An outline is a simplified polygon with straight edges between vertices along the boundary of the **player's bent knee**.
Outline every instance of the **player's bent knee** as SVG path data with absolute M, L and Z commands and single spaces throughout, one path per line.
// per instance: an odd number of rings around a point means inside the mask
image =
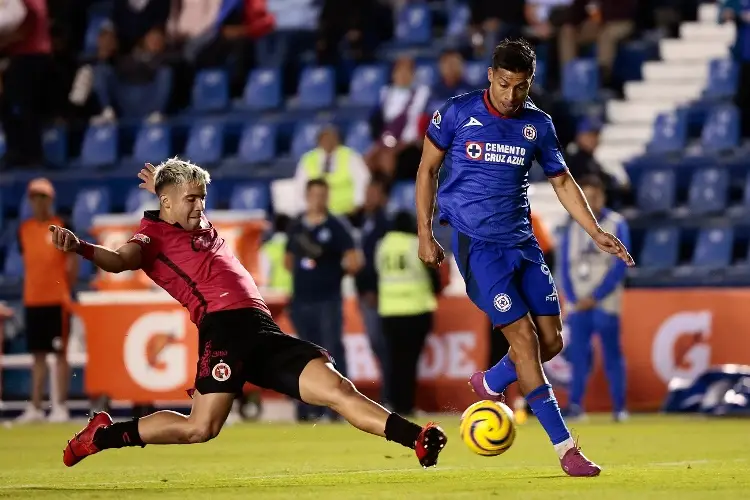
M 550 339 L 546 339 L 543 346 L 542 351 L 543 351 L 542 355 L 543 361 L 548 361 L 556 356 L 563 350 L 564 346 L 564 342 L 563 338 L 562 333 L 558 331 L 556 335 Z
M 357 395 L 358 391 L 354 385 L 349 379 L 342 377 L 336 387 L 331 390 L 327 399 L 325 406 L 328 406 L 334 409 L 343 405 L 349 399 L 353 396 Z
M 186 442 L 192 444 L 205 443 L 218 436 L 222 427 L 221 423 L 211 422 L 203 422 L 199 423 L 195 422 L 189 428 L 186 437 Z

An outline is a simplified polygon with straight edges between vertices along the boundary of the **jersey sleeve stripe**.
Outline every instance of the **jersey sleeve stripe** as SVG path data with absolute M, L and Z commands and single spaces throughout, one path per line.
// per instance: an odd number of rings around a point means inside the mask
M 547 175 L 547 178 L 550 179 L 558 177 L 566 174 L 567 172 L 568 174 L 568 169 L 566 168 L 559 172 L 549 175 Z
M 435 138 L 434 138 L 430 136 L 429 131 L 425 134 L 425 138 L 431 142 L 436 148 L 442 152 L 445 152 L 447 149 L 447 147 L 442 147 Z

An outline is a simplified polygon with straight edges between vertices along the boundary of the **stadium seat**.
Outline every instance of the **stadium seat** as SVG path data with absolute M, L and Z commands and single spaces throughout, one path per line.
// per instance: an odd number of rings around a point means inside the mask
M 82 167 L 97 167 L 114 164 L 117 160 L 118 140 L 118 133 L 117 126 L 113 124 L 103 124 L 99 125 L 90 125 L 87 129 L 85 133 L 81 150 L 80 163 Z
M 141 163 L 149 162 L 155 164 L 162 159 L 171 157 L 171 128 L 165 124 L 148 124 L 141 127 L 138 131 L 135 141 L 133 151 L 133 158 L 136 162 Z
M 563 71 L 562 78 L 562 93 L 565 100 L 572 102 L 586 102 L 595 100 L 599 92 L 599 70 L 595 59 L 576 59 L 566 64 Z
M 677 111 L 660 113 L 655 120 L 653 128 L 652 138 L 647 148 L 647 152 L 656 154 L 673 153 L 679 153 L 686 147 L 688 134 L 688 127 L 687 116 L 684 111 L 679 110 Z
M 4 156 L 6 151 L 6 141 L 4 132 L 0 129 L 0 158 L 1 160 Z
M 156 112 L 165 113 L 170 97 L 172 86 L 172 70 L 168 67 L 160 67 L 156 73 L 155 79 L 151 82 L 143 84 L 127 84 L 118 80 L 111 82 L 115 103 L 121 117 L 131 119 L 142 119 Z M 109 78 L 117 78 L 112 74 Z
M 392 214 L 402 210 L 406 210 L 415 213 L 416 211 L 415 194 L 415 184 L 411 181 L 400 181 L 395 183 L 391 190 L 390 197 L 387 207 L 387 211 Z
M 67 134 L 65 127 L 61 126 L 49 127 L 44 131 L 42 137 L 43 153 L 46 160 L 55 165 L 61 165 L 68 161 Z
M 675 206 L 675 182 L 674 171 L 670 170 L 651 170 L 646 172 L 642 175 L 637 192 L 637 207 L 645 214 L 656 214 L 668 212 Z
M 467 83 L 473 87 L 480 88 L 486 87 L 488 85 L 487 74 L 488 63 L 484 61 L 467 61 L 465 65 L 464 77 Z
M 19 279 L 23 277 L 24 273 L 23 257 L 20 252 L 17 244 L 13 244 L 9 249 L 6 255 L 4 265 L 3 273 L 4 277 Z
M 78 232 L 88 232 L 91 226 L 93 218 L 96 215 L 109 212 L 111 208 L 109 191 L 103 187 L 91 188 L 83 189 L 78 192 L 73 206 L 72 215 L 72 222 L 74 230 Z
M 433 63 L 418 63 L 415 72 L 415 83 L 421 85 L 425 85 L 431 87 L 434 85 L 437 80 L 437 74 L 438 76 L 436 65 Z
M 693 175 L 690 186 L 688 196 L 688 205 L 691 215 L 703 215 L 720 212 L 726 209 L 728 200 L 729 178 L 729 173 L 724 169 L 714 168 L 700 169 Z
M 264 183 L 246 183 L 235 186 L 230 196 L 229 205 L 230 210 L 260 210 L 269 211 L 270 207 L 270 193 L 269 186 Z
M 317 145 L 318 134 L 321 128 L 321 124 L 317 123 L 298 123 L 293 134 L 291 148 L 291 155 L 296 162 L 303 154 L 318 146 Z
M 740 137 L 740 121 L 739 110 L 732 104 L 718 106 L 710 112 L 701 134 L 701 143 L 703 150 L 707 153 L 720 153 L 724 151 L 731 150 L 739 145 Z
M 126 198 L 125 205 L 125 213 L 137 213 L 149 209 L 158 209 L 158 200 L 154 195 L 144 189 L 137 187 L 135 187 L 130 189 Z
M 195 163 L 202 164 L 211 164 L 220 161 L 223 155 L 224 145 L 224 125 L 214 122 L 206 122 L 194 125 L 190 130 L 185 151 L 186 159 Z
M 241 135 L 238 151 L 238 158 L 243 162 L 249 164 L 256 164 L 267 163 L 273 160 L 277 154 L 277 128 L 275 125 L 259 123 L 257 124 L 249 125 L 244 128 Z
M 334 70 L 330 67 L 311 67 L 303 70 L 298 87 L 298 106 L 305 109 L 318 109 L 330 107 L 334 104 L 335 92 L 335 79 Z
M 280 70 L 275 68 L 254 69 L 249 76 L 244 89 L 242 101 L 240 107 L 253 110 L 266 110 L 278 108 L 281 104 L 282 95 L 281 92 L 282 87 Z
M 704 229 L 699 232 L 691 263 L 695 267 L 704 269 L 708 268 L 713 269 L 728 266 L 731 262 L 733 246 L 733 230 L 730 228 L 712 228 L 710 229 Z
M 199 71 L 195 78 L 192 91 L 192 105 L 194 110 L 201 112 L 219 111 L 227 108 L 229 101 L 229 84 L 227 72 L 222 69 L 209 69 Z
M 453 5 L 448 12 L 448 25 L 446 29 L 446 35 L 451 38 L 465 38 L 469 30 L 469 24 L 471 20 L 471 11 L 468 5 L 464 3 L 458 3 Z
M 79 259 L 78 274 L 78 280 L 84 282 L 90 282 L 91 278 L 95 271 L 95 268 L 92 262 L 86 259 Z
M 406 4 L 397 14 L 396 27 L 396 38 L 397 42 L 407 45 L 420 45 L 429 43 L 432 39 L 432 16 L 428 5 L 420 3 Z
M 370 126 L 368 122 L 363 120 L 353 123 L 349 128 L 345 140 L 345 145 L 357 151 L 361 154 L 365 154 L 370 148 L 372 144 L 372 135 Z
M 378 65 L 363 65 L 355 68 L 351 80 L 349 94 L 349 101 L 351 104 L 365 106 L 373 106 L 377 104 L 380 96 L 381 88 L 387 84 L 387 72 L 385 67 Z
M 656 228 L 650 229 L 646 232 L 644 244 L 638 260 L 639 266 L 645 268 L 653 270 L 667 270 L 675 266 L 678 262 L 680 237 L 679 229 L 675 227 L 666 227 L 664 228 Z
M 710 62 L 709 69 L 709 73 L 711 77 L 710 83 L 708 83 L 703 93 L 703 97 L 710 99 L 724 99 L 734 97 L 737 91 L 739 76 L 739 68 L 736 62 L 730 59 L 715 59 Z

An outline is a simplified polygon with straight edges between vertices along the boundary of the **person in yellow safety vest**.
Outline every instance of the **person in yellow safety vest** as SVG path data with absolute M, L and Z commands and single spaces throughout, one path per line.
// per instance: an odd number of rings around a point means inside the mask
M 286 233 L 290 220 L 289 216 L 282 214 L 277 214 L 274 221 L 273 235 L 262 245 L 260 254 L 263 273 L 266 279 L 265 286 L 275 292 L 289 296 L 292 292 L 292 276 L 290 272 L 286 267 L 285 262 L 286 249 L 288 238 Z
M 305 188 L 309 180 L 321 178 L 329 185 L 329 210 L 332 215 L 347 215 L 353 212 L 363 203 L 365 191 L 370 179 L 370 172 L 362 157 L 357 151 L 341 144 L 339 133 L 336 127 L 332 125 L 326 125 L 321 130 L 318 137 L 318 146 L 304 154 L 298 164 L 294 179 L 301 204 L 298 208 L 298 213 L 304 211 L 304 200 Z
M 417 366 L 424 343 L 433 326 L 433 314 L 437 306 L 436 295 L 440 292 L 441 286 L 438 271 L 423 264 L 418 257 L 418 238 L 415 218 L 408 212 L 400 212 L 395 215 L 391 228 L 377 246 L 375 261 L 378 274 L 378 307 L 389 358 L 389 365 L 385 380 L 393 411 L 403 415 L 413 414 L 417 381 Z

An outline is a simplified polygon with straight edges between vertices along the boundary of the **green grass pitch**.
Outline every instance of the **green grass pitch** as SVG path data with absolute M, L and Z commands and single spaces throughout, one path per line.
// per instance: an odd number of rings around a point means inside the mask
M 642 416 L 618 425 L 603 416 L 571 426 L 585 454 L 605 468 L 599 478 L 568 478 L 563 473 L 544 432 L 534 419 L 520 427 L 514 447 L 500 457 L 487 458 L 472 455 L 459 439 L 456 417 L 443 418 L 441 424 L 450 437 L 437 469 L 421 470 L 411 451 L 378 438 L 363 434 L 344 424 L 297 425 L 289 424 L 242 424 L 224 429 L 219 437 L 208 444 L 187 446 L 149 446 L 144 449 L 110 450 L 86 459 L 70 470 L 61 463 L 63 445 L 81 425 L 44 425 L 0 429 L 0 498 L 91 499 L 244 499 L 345 500 L 360 499 L 465 499 L 584 500 L 657 499 L 672 500 L 741 499 L 750 496 L 750 423 L 746 420 L 724 420 L 689 417 Z

